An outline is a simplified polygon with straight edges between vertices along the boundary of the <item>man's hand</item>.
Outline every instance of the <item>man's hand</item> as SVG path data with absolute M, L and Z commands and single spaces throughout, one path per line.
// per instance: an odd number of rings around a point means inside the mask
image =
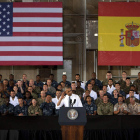
M 24 116 L 23 113 L 20 113 L 19 116 Z
M 36 115 L 40 113 L 39 112 L 35 112 Z

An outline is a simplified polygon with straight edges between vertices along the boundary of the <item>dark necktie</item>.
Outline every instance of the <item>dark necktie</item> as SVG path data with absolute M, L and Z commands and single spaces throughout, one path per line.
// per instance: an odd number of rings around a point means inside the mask
M 69 107 L 71 107 L 71 105 L 70 100 L 71 100 L 69 95 Z

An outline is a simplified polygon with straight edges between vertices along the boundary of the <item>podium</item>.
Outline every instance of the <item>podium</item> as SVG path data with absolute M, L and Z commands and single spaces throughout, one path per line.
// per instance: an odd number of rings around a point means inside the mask
M 87 120 L 86 116 L 86 112 L 85 108 L 81 107 L 61 107 L 59 111 L 59 123 L 61 126 L 62 136 L 62 140 L 83 140 L 84 126 L 86 124 Z

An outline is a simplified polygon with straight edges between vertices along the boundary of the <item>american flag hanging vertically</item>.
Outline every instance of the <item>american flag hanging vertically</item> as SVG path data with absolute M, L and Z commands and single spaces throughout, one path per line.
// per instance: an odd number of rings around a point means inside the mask
M 62 20 L 63 14 L 62 3 L 60 2 L 29 2 L 27 3 L 0 3 L 0 65 L 63 65 L 63 23 L 62 25 L 63 18 Z

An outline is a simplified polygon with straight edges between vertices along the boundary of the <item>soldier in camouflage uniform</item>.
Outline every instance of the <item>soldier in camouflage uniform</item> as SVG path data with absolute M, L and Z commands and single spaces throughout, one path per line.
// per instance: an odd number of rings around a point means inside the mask
M 52 101 L 52 99 L 51 95 L 47 95 L 46 100 L 47 101 L 43 103 L 40 105 L 40 109 L 41 108 L 43 112 L 43 116 L 50 116 L 54 114 L 55 110 L 55 105 Z
M 102 82 L 103 87 L 104 85 L 108 86 L 108 82 L 111 77 L 112 79 L 112 75 L 110 71 L 108 71 L 106 75 L 106 80 L 105 78 Z M 116 80 L 113 80 L 113 84 L 114 86 L 116 82 L 114 81 Z
M 40 106 L 44 101 L 45 103 L 46 99 L 45 94 L 46 96 L 45 91 L 41 91 L 41 95 L 40 93 L 41 97 L 37 99 L 37 104 Z
M 126 93 L 124 94 L 129 94 L 129 91 L 131 86 L 131 82 L 129 77 L 127 77 L 126 80 L 126 85 L 122 88 L 121 86 L 121 89 Z
M 0 108 L 0 113 L 5 116 L 6 115 L 13 115 L 14 113 L 14 106 L 8 102 L 10 101 L 8 97 L 5 99 L 5 103 L 7 104 L 3 104 Z
M 28 115 L 31 116 L 42 116 L 42 109 L 41 111 L 40 106 L 37 105 L 37 103 L 36 99 L 32 99 L 32 104 L 33 105 L 29 106 L 28 111 Z
M 103 97 L 103 103 L 100 103 L 98 106 L 97 111 L 98 115 L 113 115 L 113 104 L 109 102 L 108 101 L 108 96 L 105 94 Z
M 91 96 L 87 96 L 86 99 L 87 102 L 84 104 L 84 106 L 86 110 L 86 114 L 89 115 L 96 115 L 97 111 L 97 107 L 96 106 L 91 100 L 92 100 Z
M 132 90 L 129 91 L 129 96 L 125 101 L 126 104 L 128 105 L 130 102 L 130 97 L 134 96 L 134 91 Z M 139 103 L 139 100 L 137 99 L 135 99 L 135 102 Z
M 36 99 L 38 98 L 38 94 L 34 92 L 33 93 L 33 89 L 31 85 L 30 87 L 29 85 L 28 90 L 31 94 L 32 97 Z
M 27 106 L 23 104 L 23 99 L 21 98 L 18 99 L 19 105 L 16 106 L 14 111 L 14 115 L 17 116 L 27 116 L 28 114 L 28 107 Z
M 52 86 L 51 85 L 52 83 L 50 79 L 48 79 L 47 82 L 48 87 L 48 91 L 51 92 L 51 96 L 54 97 L 57 95 L 54 93 L 56 93 L 56 89 Z
M 138 79 L 137 79 L 132 83 L 136 86 L 136 90 L 139 94 L 140 92 L 140 71 L 138 74 Z
M 128 107 L 127 109 L 127 104 L 125 103 L 123 103 L 123 96 L 121 95 L 120 94 L 118 98 L 118 102 L 119 103 L 115 104 L 114 109 L 114 114 L 119 115 L 126 115 L 127 113 Z
M 99 92 L 99 96 L 95 101 L 96 106 L 98 107 L 99 104 L 103 102 L 103 98 L 104 94 L 103 90 L 100 90 Z
M 132 96 L 130 98 L 130 104 L 128 106 L 128 115 L 140 115 L 140 104 L 136 102 L 135 103 L 135 98 L 136 97 Z

